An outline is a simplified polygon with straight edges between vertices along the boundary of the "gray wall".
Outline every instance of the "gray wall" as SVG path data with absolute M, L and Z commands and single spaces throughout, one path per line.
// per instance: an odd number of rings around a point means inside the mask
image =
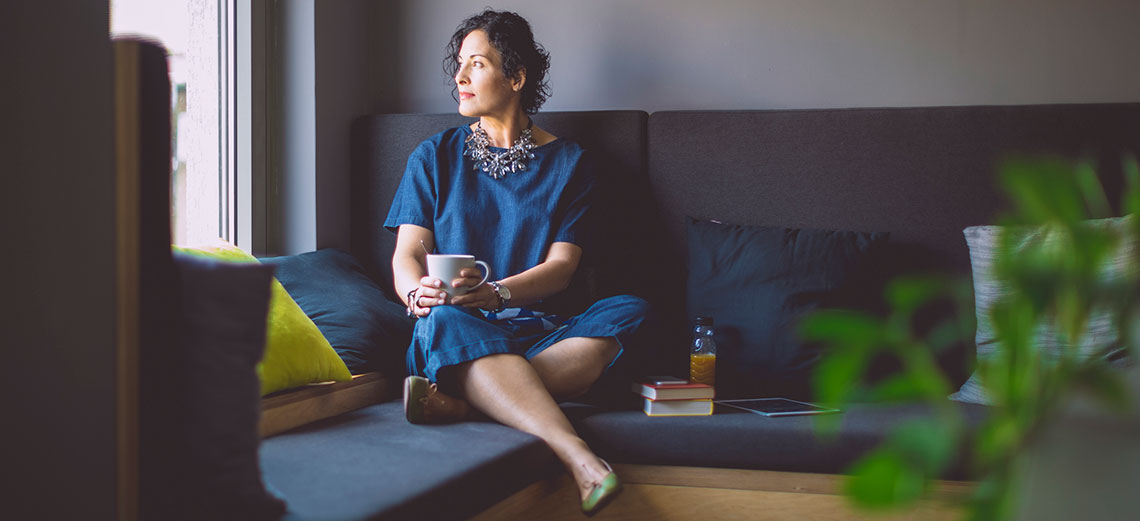
M 340 0 L 335 2 L 317 2 L 315 6 L 315 30 L 318 44 L 316 48 L 316 94 L 318 101 L 316 155 L 317 162 L 316 199 L 317 236 L 315 245 L 319 248 L 336 246 L 347 247 L 349 236 L 349 219 L 347 203 L 349 195 L 349 133 L 352 120 L 361 115 L 375 110 L 369 97 L 373 71 L 377 66 L 372 39 L 376 34 L 369 26 L 374 8 L 386 3 L 367 0 Z
M 544 110 L 637 109 L 652 111 L 675 109 L 735 109 L 1140 101 L 1140 67 L 1134 66 L 1140 45 L 1140 2 L 1133 0 L 708 0 L 584 0 L 543 3 L 520 0 L 495 1 L 494 8 L 515 10 L 531 21 L 539 41 L 551 52 L 553 95 Z M 485 0 L 406 0 L 376 26 L 392 30 L 377 52 L 396 49 L 405 61 L 399 74 L 384 78 L 374 93 L 387 109 L 397 112 L 438 112 L 455 110 L 440 64 L 444 45 L 460 19 L 485 7 Z
M 294 254 L 326 247 L 348 247 L 348 209 L 349 131 L 352 120 L 360 115 L 374 111 L 374 76 L 383 66 L 374 59 L 377 34 L 371 27 L 375 14 L 385 3 L 366 0 L 315 1 L 311 0 L 282 0 L 276 3 L 277 30 L 277 50 L 280 54 L 277 85 L 279 100 L 280 127 L 272 155 L 276 163 L 270 176 L 268 252 L 274 254 Z
M 494 8 L 516 10 L 531 21 L 538 39 L 552 53 L 552 96 L 543 110 L 641 109 L 649 112 L 674 109 L 737 109 L 1113 102 L 1140 101 L 1140 67 L 1134 66 L 1140 45 L 1140 2 L 1133 0 L 788 0 L 576 0 L 553 2 L 502 0 Z M 297 220 L 281 233 L 297 236 L 284 253 L 304 251 L 313 241 L 307 219 L 316 215 L 316 245 L 347 247 L 348 129 L 355 116 L 370 112 L 448 112 L 456 110 L 441 65 L 443 48 L 459 20 L 486 7 L 485 0 L 345 0 L 315 3 L 316 141 L 289 145 L 314 147 L 316 170 L 298 170 L 316 177 L 316 201 L 285 201 L 282 211 L 295 212 Z M 313 0 L 286 0 L 308 5 Z
M 4 67 L 0 98 L 3 107 L 0 172 L 0 218 L 3 228 L 4 317 L 2 338 L 5 372 L 0 384 L 4 416 L 0 447 L 6 483 L 2 510 L 4 519 L 112 519 L 115 514 L 115 400 L 112 121 L 112 69 L 107 0 L 57 2 L 3 1 L 0 11 L 0 50 Z

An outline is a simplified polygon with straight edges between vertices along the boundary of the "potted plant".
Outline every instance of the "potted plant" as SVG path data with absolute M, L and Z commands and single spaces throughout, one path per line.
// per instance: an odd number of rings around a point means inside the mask
M 844 490 L 856 505 L 872 509 L 890 509 L 913 504 L 957 461 L 967 460 L 978 482 L 963 511 L 970 520 L 1041 519 L 1044 501 L 1028 502 L 1018 500 L 1042 494 L 1040 487 L 1070 487 L 1040 479 L 1043 457 L 1060 448 L 1058 420 L 1079 412 L 1104 420 L 1106 413 L 1121 420 L 1117 427 L 1126 433 L 1139 423 L 1140 382 L 1129 388 L 1127 376 L 1138 382 L 1140 377 L 1116 367 L 1136 356 L 1140 335 L 1137 252 L 1140 235 L 1140 170 L 1134 157 L 1124 160 L 1126 191 L 1119 207 L 1128 217 L 1109 219 L 1112 211 L 1091 163 L 1049 158 L 1019 158 L 1002 163 L 999 177 L 1013 209 L 994 226 L 976 232 L 991 235 L 985 288 L 979 280 L 978 244 L 971 243 L 976 295 L 968 281 L 918 276 L 899 277 L 886 286 L 885 297 L 890 309 L 886 316 L 826 309 L 805 318 L 800 327 L 805 339 L 822 343 L 828 349 L 815 374 L 818 400 L 839 405 L 859 400 L 918 400 L 930 405 L 931 416 L 893 429 L 886 442 L 854 464 Z M 994 342 L 980 348 L 975 379 L 992 405 L 981 428 L 969 428 L 956 402 L 946 399 L 955 390 L 936 362 L 936 353 L 958 341 L 973 341 L 975 299 L 977 304 L 977 339 L 989 335 Z M 932 328 L 916 328 L 916 315 L 934 301 L 956 302 L 957 317 Z M 899 360 L 902 370 L 873 384 L 864 382 L 864 373 L 876 358 L 886 355 Z M 1139 429 L 1133 433 L 1127 450 L 1140 451 Z M 838 419 L 821 417 L 821 430 L 833 429 Z M 1073 490 L 1058 490 L 1053 494 L 1080 494 Z

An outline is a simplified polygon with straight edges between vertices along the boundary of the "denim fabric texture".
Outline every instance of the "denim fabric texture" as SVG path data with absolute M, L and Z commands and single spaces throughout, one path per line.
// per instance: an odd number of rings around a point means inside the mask
M 405 172 L 383 226 L 395 233 L 402 224 L 412 224 L 432 230 L 437 254 L 469 254 L 490 264 L 493 281 L 518 274 L 542 263 L 554 242 L 568 242 L 589 250 L 588 240 L 596 231 L 590 217 L 596 179 L 580 145 L 564 137 L 534 148 L 526 169 L 496 179 L 476 168 L 472 160 L 463 156 L 466 138 L 472 133 L 468 126 L 458 126 L 435 135 L 421 143 L 409 157 Z M 616 337 L 623 347 L 614 360 L 624 352 L 624 338 L 635 331 L 647 313 L 647 303 L 639 298 L 621 295 L 596 302 L 583 312 L 565 319 L 535 312 L 546 311 L 540 302 L 530 310 L 515 310 L 490 316 L 480 310 L 451 306 L 434 307 L 428 316 L 417 320 L 406 358 L 408 372 L 438 382 L 438 370 L 493 354 L 510 353 L 531 358 L 562 339 L 574 337 Z
M 592 205 L 595 180 L 593 171 L 583 159 L 583 149 L 573 141 L 564 138 L 536 147 L 526 169 L 497 179 L 476 169 L 473 160 L 463 157 L 464 141 L 471 132 L 467 126 L 461 126 L 442 132 L 421 143 L 409 157 L 405 172 L 383 225 L 394 233 L 403 223 L 420 226 L 433 231 L 436 254 L 469 254 L 490 264 L 492 280 L 499 280 L 541 264 L 554 242 L 569 242 L 588 250 L 590 245 L 582 242 L 593 235 L 587 215 Z
M 624 353 L 627 337 L 635 331 L 645 317 L 648 309 L 646 301 L 634 296 L 620 295 L 599 300 L 582 313 L 560 322 L 554 330 L 534 333 L 532 329 L 511 327 L 508 321 L 490 321 L 481 311 L 457 306 L 435 306 L 429 315 L 418 320 L 414 330 L 412 342 L 407 353 L 407 368 L 410 374 L 422 376 L 437 382 L 438 371 L 444 367 L 456 365 L 494 354 L 517 354 L 529 360 L 560 340 L 577 337 L 615 337 L 621 347 L 609 367 Z

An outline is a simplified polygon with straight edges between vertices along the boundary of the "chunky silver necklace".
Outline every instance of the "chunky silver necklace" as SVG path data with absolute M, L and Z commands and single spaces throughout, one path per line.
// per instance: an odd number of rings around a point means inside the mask
M 510 173 L 527 170 L 527 160 L 535 158 L 531 150 L 536 146 L 530 130 L 534 122 L 528 122 L 527 128 L 522 131 L 520 137 L 513 143 L 511 147 L 501 152 L 493 152 L 489 149 L 490 145 L 490 138 L 479 122 L 475 130 L 466 138 L 464 156 L 470 158 L 475 161 L 474 170 L 481 170 L 497 180 Z

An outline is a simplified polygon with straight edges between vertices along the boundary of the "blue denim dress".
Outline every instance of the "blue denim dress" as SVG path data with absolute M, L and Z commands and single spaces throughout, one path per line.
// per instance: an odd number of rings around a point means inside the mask
M 402 224 L 415 224 L 433 231 L 438 254 L 471 254 L 490 264 L 492 281 L 502 279 L 541 264 L 553 242 L 570 242 L 587 250 L 591 234 L 589 214 L 595 182 L 582 148 L 571 140 L 559 139 L 533 149 L 526 169 L 497 179 L 475 168 L 473 161 L 463 156 L 465 139 L 473 132 L 465 125 L 442 132 L 424 141 L 412 152 L 384 226 L 395 233 Z M 529 359 L 560 340 L 573 337 L 616 337 L 624 352 L 627 336 L 636 331 L 648 310 L 644 300 L 631 296 L 617 296 L 598 301 L 582 313 L 568 318 L 543 314 L 541 302 L 532 309 L 510 309 L 498 314 L 454 306 L 436 306 L 426 318 L 418 320 L 406 358 L 409 372 L 436 381 L 439 369 L 499 353 L 514 353 Z

